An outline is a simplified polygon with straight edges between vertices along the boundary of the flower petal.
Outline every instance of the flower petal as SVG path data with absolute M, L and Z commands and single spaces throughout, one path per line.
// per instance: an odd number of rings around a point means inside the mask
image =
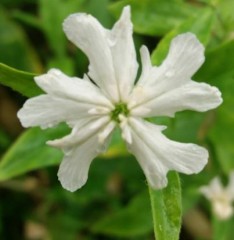
M 61 122 L 77 122 L 81 118 L 86 117 L 90 117 L 88 111 L 93 105 L 83 103 L 79 104 L 75 102 L 68 99 L 63 99 L 48 95 L 41 95 L 30 99 L 26 101 L 23 107 L 18 111 L 17 115 L 21 122 L 24 127 L 42 126 L 40 128 L 46 128 L 51 127 Z
M 86 14 L 78 14 L 72 14 L 64 21 L 63 26 L 64 31 L 70 41 L 71 41 L 85 53 L 88 57 L 90 62 L 89 71 L 89 75 L 108 97 L 114 101 L 119 101 L 119 94 L 115 77 L 115 73 L 113 65 L 112 56 L 108 40 L 109 33 L 93 16 Z
M 95 86 L 92 82 L 74 77 L 69 77 L 64 74 L 58 69 L 51 69 L 48 73 L 35 77 L 35 80 L 38 86 L 44 90 L 48 94 L 62 98 L 69 99 L 77 102 L 81 102 L 110 107 L 112 106 L 111 102 L 103 95 L 99 88 Z
M 210 184 L 209 185 L 200 187 L 200 191 L 207 199 L 211 200 L 215 200 L 221 198 L 219 197 L 224 195 L 224 191 L 223 186 L 221 183 L 220 178 L 216 177 L 210 182 Z
M 82 79 L 68 77 L 59 70 L 55 69 L 51 69 L 48 73 L 34 78 L 36 82 L 48 94 L 35 97 L 27 100 L 22 109 L 18 112 L 18 116 L 24 127 L 37 126 L 41 126 L 42 128 L 51 127 L 60 122 L 66 122 L 71 126 L 75 125 L 80 118 L 89 118 L 100 116 L 108 114 L 113 108 L 112 104 L 93 83 Z M 89 112 L 93 109 L 100 109 L 94 114 Z
M 232 206 L 233 196 L 233 190 L 234 176 L 233 171 L 230 175 L 228 187 L 224 188 L 219 177 L 214 177 L 216 178 L 212 179 L 209 185 L 200 187 L 200 191 L 207 199 L 211 201 L 212 205 L 213 211 L 220 220 L 224 220 L 230 218 L 233 214 L 234 210 Z
M 100 153 L 98 144 L 96 143 L 98 142 L 97 135 L 95 135 L 88 139 L 84 142 L 79 145 L 75 146 L 68 151 L 65 152 L 65 156 L 60 165 L 58 173 L 58 177 L 63 187 L 64 188 L 72 192 L 73 192 L 82 187 L 86 182 L 88 177 L 88 173 L 90 165 L 93 159 Z
M 76 123 L 73 127 L 71 134 L 68 135 L 62 138 L 46 142 L 51 146 L 52 146 L 64 149 L 64 150 L 68 148 L 69 149 L 76 146 L 81 144 L 94 135 L 99 134 L 103 131 L 110 121 L 110 120 L 109 116 L 105 116 L 101 117 L 96 117 L 81 119 L 78 121 Z M 112 131 L 109 131 L 105 137 L 106 139 L 111 132 Z M 105 139 L 102 139 L 102 142 L 99 143 L 103 143 Z
M 138 66 L 136 59 L 136 54 L 133 39 L 133 28 L 130 17 L 131 17 L 130 6 L 124 7 L 124 8 L 120 18 L 116 23 L 112 29 L 110 33 L 110 41 L 111 45 L 110 46 L 113 58 L 113 62 L 115 71 L 115 76 L 116 76 L 120 93 L 121 101 L 127 101 L 128 96 L 133 87 L 134 82 L 136 78 Z
M 129 118 L 129 124 L 131 128 L 132 144 L 128 144 L 129 149 L 136 157 L 143 170 L 150 185 L 154 188 L 164 188 L 167 184 L 167 180 L 166 175 L 169 170 L 175 170 L 187 174 L 198 173 L 203 169 L 207 162 L 208 158 L 208 154 L 207 150 L 194 144 L 186 144 L 173 141 L 166 138 L 161 132 L 165 128 L 161 126 L 158 126 L 136 118 Z
M 144 84 L 147 80 L 147 79 L 151 79 L 150 75 L 154 75 L 154 70 L 155 72 L 157 68 L 156 66 L 152 66 L 151 61 L 150 55 L 149 51 L 147 47 L 143 45 L 140 49 L 140 53 L 142 66 L 142 71 L 139 79 L 137 84 L 142 85 L 140 84 Z
M 120 122 L 121 134 L 122 138 L 128 143 L 130 144 L 132 143 L 131 128 L 129 126 L 128 121 L 129 123 L 128 118 L 121 114 L 119 117 Z
M 172 85 L 171 88 L 182 84 L 191 78 L 194 74 L 200 67 L 203 63 L 205 59 L 204 56 L 204 47 L 199 41 L 194 34 L 190 33 L 185 33 L 177 36 L 172 40 L 167 57 L 159 67 L 152 67 L 158 71 L 156 71 L 148 77 L 142 79 L 138 84 L 151 85 L 160 84 L 160 87 L 164 88 L 171 87 L 168 85 Z M 143 61 L 149 61 L 146 59 L 142 58 Z
M 220 220 L 225 220 L 229 218 L 233 215 L 234 210 L 232 206 L 232 203 L 227 201 L 228 202 L 223 201 L 225 202 L 218 200 L 214 200 L 212 203 L 212 205 L 213 211 Z
M 112 123 L 108 124 L 103 116 L 103 119 L 93 120 L 86 122 L 84 121 L 79 123 L 73 130 L 71 134 L 61 139 L 56 140 L 47 142 L 50 145 L 57 147 L 62 148 L 65 154 L 65 156 L 59 168 L 58 176 L 61 183 L 64 188 L 72 192 L 82 187 L 87 181 L 89 168 L 92 161 L 98 154 L 106 150 L 108 144 L 112 133 L 114 128 Z
M 199 42 L 195 35 L 191 33 L 184 33 L 186 34 L 181 34 L 174 38 L 171 43 L 168 55 L 164 61 L 159 67 L 155 67 L 151 66 L 149 56 L 150 58 L 147 48 L 143 46 L 141 49 L 141 56 L 143 68 L 142 76 L 140 78 L 134 90 L 129 103 L 130 106 L 135 106 L 151 100 L 175 88 L 177 88 L 189 82 L 193 74 L 197 71 L 204 61 L 204 49 L 203 45 Z M 138 93 L 138 88 L 144 88 L 147 94 L 140 96 Z
M 233 201 L 234 199 L 234 171 L 232 171 L 229 175 L 229 181 L 228 185 L 226 189 L 227 193 L 230 197 L 231 201 Z
M 180 111 L 187 110 L 193 110 L 203 112 L 208 110 L 213 109 L 220 105 L 222 103 L 221 92 L 215 87 L 213 87 L 205 83 L 199 83 L 191 81 L 184 85 L 167 92 L 163 94 L 132 109 L 131 114 L 137 116 L 149 117 L 156 116 L 168 116 L 173 117 L 175 113 Z M 145 109 L 150 109 L 149 112 L 142 111 Z M 142 93 L 145 89 L 141 89 Z

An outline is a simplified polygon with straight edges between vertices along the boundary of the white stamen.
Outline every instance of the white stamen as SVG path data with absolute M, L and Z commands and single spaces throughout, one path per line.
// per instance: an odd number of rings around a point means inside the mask
M 116 124 L 114 121 L 111 121 L 104 129 L 100 134 L 99 132 L 98 138 L 98 142 L 101 144 L 103 144 L 106 139 L 113 130 L 115 128 Z
M 110 111 L 111 110 L 105 107 L 98 107 L 100 106 L 93 108 L 88 111 L 89 114 L 94 115 L 99 115 L 108 114 Z
M 126 124 L 122 129 L 121 127 L 122 131 L 122 137 L 127 143 L 132 144 L 132 137 L 130 129 L 128 125 Z
M 105 116 L 100 118 L 88 127 L 91 129 L 97 129 L 101 127 L 102 125 L 106 124 L 110 121 L 110 117 L 109 116 Z
M 128 143 L 131 144 L 132 142 L 132 138 L 130 129 L 128 125 L 128 118 L 121 114 L 119 115 L 120 125 L 121 130 L 122 128 L 122 133 L 121 135 L 124 140 Z

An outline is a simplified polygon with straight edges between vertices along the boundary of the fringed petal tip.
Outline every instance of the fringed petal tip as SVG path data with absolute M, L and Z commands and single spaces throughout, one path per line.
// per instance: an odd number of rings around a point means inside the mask
M 53 106 L 55 110 L 57 110 L 58 104 L 55 103 L 49 100 L 52 100 L 46 95 L 39 95 L 39 96 L 31 98 L 26 101 L 21 109 L 17 112 L 17 116 L 20 121 L 22 126 L 26 128 L 40 126 L 42 130 L 43 129 L 49 128 L 54 126 L 58 124 L 61 121 L 58 116 L 60 115 L 59 111 L 50 111 Z M 62 103 L 63 102 L 60 102 L 60 107 Z
M 39 87 L 43 90 L 47 92 L 48 88 L 52 88 L 54 83 L 53 80 L 55 80 L 57 78 L 65 78 L 64 80 L 68 77 L 58 69 L 54 68 L 51 68 L 47 73 L 39 75 L 34 77 L 34 80 Z
M 223 102 L 222 94 L 220 90 L 216 87 L 212 86 L 211 88 L 212 88 L 214 99 L 214 104 L 213 108 L 215 108 L 221 105 Z
M 132 114 L 136 116 L 146 117 L 159 116 L 165 116 L 174 117 L 176 112 L 187 110 L 191 110 L 195 111 L 204 112 L 209 110 L 214 109 L 220 105 L 223 101 L 220 90 L 219 89 L 206 83 L 199 83 L 191 80 L 185 84 L 162 94 L 136 107 L 132 110 Z M 151 88 L 145 88 L 141 87 L 141 91 L 146 95 L 151 94 L 152 90 Z M 137 88 L 134 93 L 135 94 L 134 99 L 132 96 L 132 100 L 139 99 L 141 98 L 139 93 L 136 92 Z M 142 112 L 142 108 L 151 109 L 151 111 L 147 112 Z
M 201 54 L 203 61 L 204 59 L 204 55 L 205 47 L 203 45 L 199 40 L 195 34 L 191 32 L 185 32 L 187 33 L 182 33 L 173 38 L 171 43 L 172 47 L 174 45 L 178 45 L 183 44 L 183 45 L 186 49 L 184 50 L 194 50 L 199 53 Z
M 86 182 L 88 178 L 89 169 L 91 164 L 93 160 L 100 152 L 99 147 L 96 143 L 98 142 L 98 134 L 96 134 L 79 144 L 71 147 L 65 152 L 65 156 L 60 165 L 58 173 L 58 178 L 64 188 L 72 192 L 73 192 L 82 187 Z
M 57 175 L 58 176 L 58 180 L 59 180 L 63 188 L 71 192 L 75 192 L 77 190 L 81 188 L 86 184 L 88 177 L 88 175 L 85 175 L 77 181 L 78 182 L 74 184 L 74 183 L 70 181 L 69 177 L 66 176 L 66 173 L 65 173 L 61 171 L 59 171 Z
M 136 118 L 131 118 L 129 125 L 131 129 L 132 143 L 130 144 L 127 143 L 130 150 L 135 156 L 144 172 L 147 179 L 149 183 L 152 188 L 157 189 L 166 187 L 167 183 L 167 175 L 168 171 L 173 170 L 186 174 L 192 174 L 200 172 L 204 167 L 207 163 L 208 159 L 208 152 L 205 148 L 198 146 L 194 144 L 186 144 L 173 141 L 166 138 L 161 132 L 163 128 L 161 127 Z
M 189 144 L 187 145 L 191 145 L 191 153 L 193 152 L 195 160 L 196 165 L 196 169 L 195 166 L 193 169 L 191 166 L 190 171 L 186 172 L 183 173 L 188 174 L 197 174 L 201 172 L 204 169 L 208 162 L 209 158 L 209 153 L 207 149 L 203 147 L 199 146 L 195 144 Z M 199 156 L 201 157 L 198 157 Z
M 24 114 L 25 116 L 23 107 L 17 112 L 17 116 L 20 121 L 21 125 L 25 128 L 30 127 L 28 126 L 32 126 L 30 125 L 26 122 L 24 120 Z
M 185 33 L 177 35 L 176 37 L 172 39 L 169 50 L 168 55 L 164 61 L 165 64 L 161 64 L 166 67 L 167 71 L 169 71 L 168 76 L 169 74 L 171 69 L 172 72 L 176 71 L 178 73 L 174 74 L 170 74 L 173 78 L 176 76 L 182 79 L 188 79 L 192 77 L 197 70 L 198 70 L 205 60 L 204 52 L 205 48 L 202 44 L 193 33 L 187 32 L 189 33 Z
M 131 27 L 132 29 L 131 14 L 131 9 L 130 5 L 125 6 L 122 10 L 122 12 L 119 20 L 121 23 L 121 21 L 126 23 L 127 21 L 130 28 Z
M 86 13 L 75 13 L 71 14 L 64 20 L 62 24 L 64 32 L 67 33 L 68 30 L 70 32 L 72 29 L 73 28 L 78 24 L 82 22 L 84 22 L 88 20 L 90 18 L 95 19 L 92 16 Z

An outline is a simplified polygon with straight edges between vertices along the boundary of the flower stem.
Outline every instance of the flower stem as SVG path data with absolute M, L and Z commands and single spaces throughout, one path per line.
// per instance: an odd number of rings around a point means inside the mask
M 158 240 L 179 240 L 179 237 L 181 226 L 182 207 L 181 200 L 181 193 L 180 180 L 178 174 L 172 171 L 168 176 L 169 181 L 168 185 L 165 189 L 159 190 L 153 190 L 149 185 L 149 192 L 151 204 L 151 208 L 153 219 L 154 230 L 155 238 Z

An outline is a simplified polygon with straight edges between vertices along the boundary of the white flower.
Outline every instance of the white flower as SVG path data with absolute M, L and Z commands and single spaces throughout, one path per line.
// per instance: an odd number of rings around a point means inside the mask
M 229 177 L 229 183 L 227 187 L 223 187 L 222 183 L 218 177 L 216 177 L 212 180 L 208 186 L 204 186 L 200 188 L 200 192 L 209 200 L 211 201 L 212 207 L 214 213 L 220 220 L 224 220 L 230 218 L 233 214 L 234 210 L 232 204 L 234 200 L 234 172 L 232 172 Z
M 119 126 L 122 131 L 122 136 L 125 141 L 130 152 L 134 154 L 143 170 L 150 185 L 154 188 L 164 188 L 167 184 L 166 174 L 170 170 L 175 170 L 187 174 L 197 173 L 202 170 L 207 162 L 208 156 L 207 150 L 194 144 L 188 144 L 180 143 L 167 139 L 162 133 L 164 126 L 157 126 L 143 119 L 154 116 L 166 116 L 173 117 L 175 112 L 189 109 L 203 112 L 216 107 L 222 103 L 221 94 L 218 89 L 207 84 L 194 82 L 191 78 L 204 61 L 204 48 L 192 33 L 181 34 L 173 39 L 166 60 L 158 67 L 151 65 L 149 52 L 145 46 L 140 49 L 142 65 L 142 73 L 139 79 L 135 84 L 138 67 L 132 34 L 133 30 L 130 18 L 130 6 L 123 9 L 122 15 L 111 30 L 105 29 L 93 16 L 81 13 L 70 15 L 63 23 L 64 31 L 68 38 L 87 55 L 90 63 L 88 75 L 85 75 L 83 79 L 67 76 L 58 70 L 52 69 L 48 73 L 34 78 L 37 84 L 46 94 L 29 99 L 17 114 L 24 127 L 37 126 L 44 128 L 51 127 L 60 122 L 66 122 L 72 129 L 71 134 L 61 139 L 47 142 L 48 144 L 63 149 L 65 156 L 59 168 L 58 176 L 64 188 L 73 191 L 83 186 L 87 180 L 89 167 L 93 159 L 101 152 L 105 151 L 115 127 Z

